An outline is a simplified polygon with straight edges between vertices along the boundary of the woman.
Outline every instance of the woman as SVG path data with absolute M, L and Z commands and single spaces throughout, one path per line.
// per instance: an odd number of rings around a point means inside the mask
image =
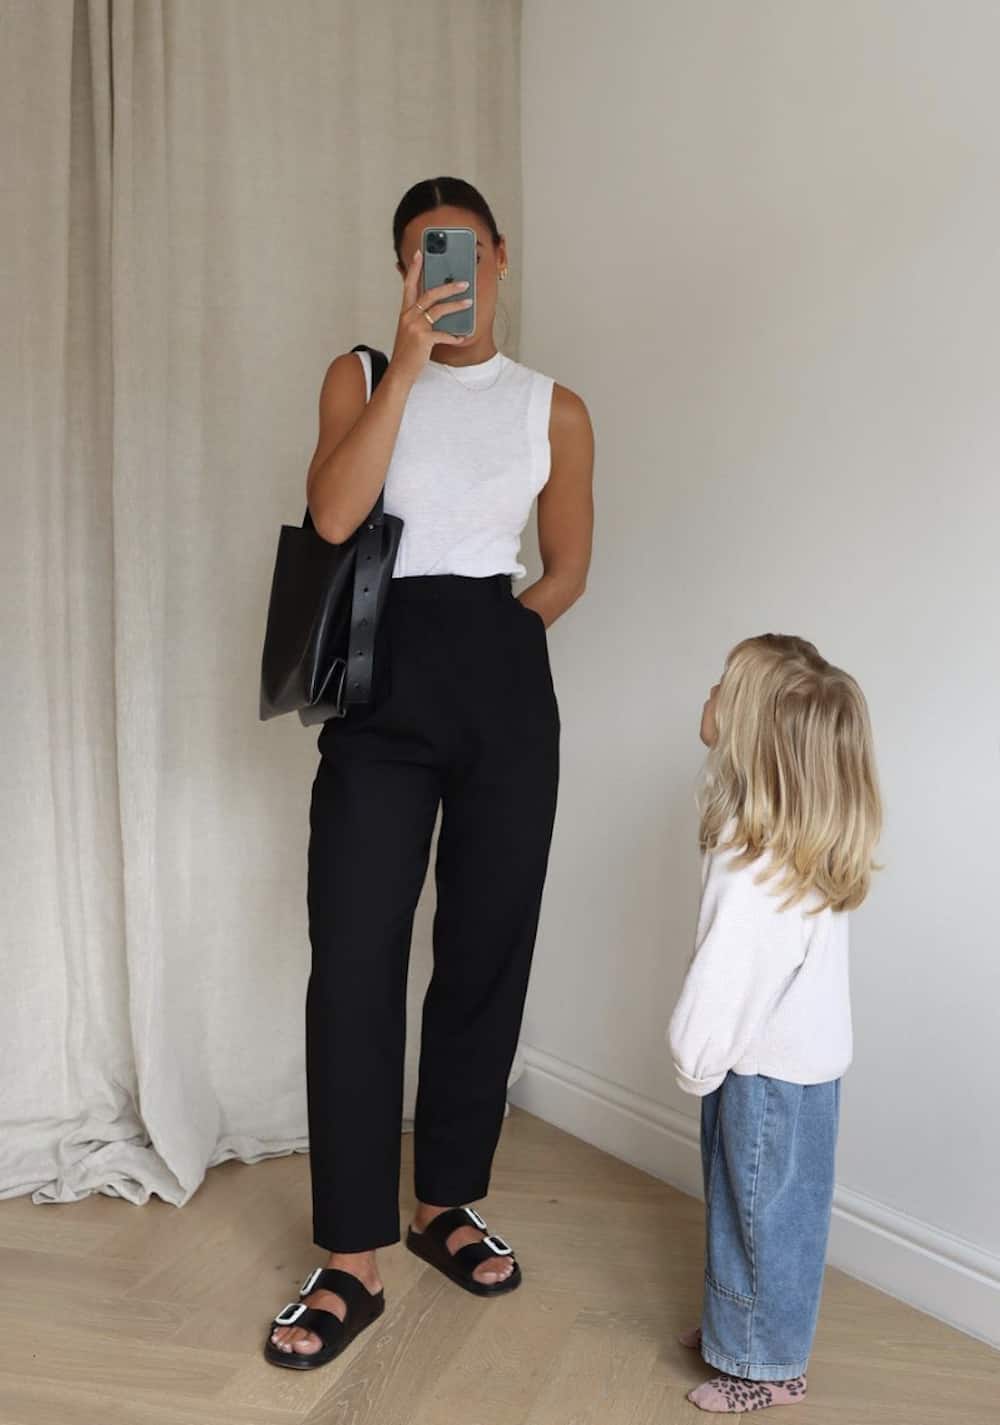
M 377 636 L 372 701 L 324 724 L 312 797 L 308 897 L 312 963 L 305 1012 L 314 1241 L 330 1255 L 271 1324 L 264 1353 L 275 1364 L 310 1370 L 337 1356 L 385 1307 L 375 1250 L 400 1240 L 398 1197 L 407 966 L 413 915 L 425 876 L 438 804 L 443 808 L 435 871 L 434 971 L 424 1004 L 414 1145 L 417 1206 L 406 1246 L 461 1287 L 483 1297 L 510 1292 L 522 1279 L 512 1250 L 468 1204 L 486 1196 L 523 1011 L 556 805 L 560 719 L 549 666 L 546 629 L 584 592 L 591 548 L 593 439 L 586 407 L 576 395 L 498 352 L 493 336 L 498 285 L 507 275 L 507 246 L 483 197 L 465 181 L 443 178 L 419 183 L 405 195 L 394 218 L 394 243 L 404 296 L 391 361 L 373 395 L 368 353 L 341 355 L 328 368 L 320 397 L 320 433 L 306 486 L 315 528 L 332 543 L 346 541 L 369 511 L 385 481 L 385 509 L 406 522 Z M 472 227 L 477 235 L 476 330 L 465 338 L 434 329 L 441 317 L 472 305 L 457 282 L 420 293 L 422 231 L 429 227 Z M 515 598 L 520 538 L 536 495 L 543 576 Z

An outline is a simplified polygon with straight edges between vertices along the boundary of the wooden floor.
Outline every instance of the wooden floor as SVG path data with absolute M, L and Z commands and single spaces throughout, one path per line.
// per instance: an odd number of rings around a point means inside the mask
M 389 1307 L 383 1320 L 338 1361 L 310 1376 L 273 1368 L 259 1354 L 268 1321 L 323 1255 L 310 1243 L 307 1158 L 298 1154 L 249 1167 L 231 1162 L 212 1170 L 195 1198 L 181 1211 L 156 1200 L 141 1208 L 99 1195 L 75 1204 L 34 1206 L 27 1197 L 0 1202 L 0 1425 L 510 1425 L 669 1425 L 708 1419 L 685 1401 L 685 1391 L 713 1372 L 675 1342 L 675 1333 L 698 1317 L 703 1213 L 698 1202 L 518 1110 L 506 1125 L 486 1211 L 491 1225 L 514 1242 L 525 1273 L 524 1287 L 507 1298 L 484 1302 L 460 1291 L 398 1246 L 380 1254 Z M 777 1419 L 830 1425 L 996 1425 L 1000 1418 L 1000 1354 L 831 1269 L 809 1376 L 810 1398 Z M 404 1139 L 404 1182 L 410 1177 L 411 1139 Z

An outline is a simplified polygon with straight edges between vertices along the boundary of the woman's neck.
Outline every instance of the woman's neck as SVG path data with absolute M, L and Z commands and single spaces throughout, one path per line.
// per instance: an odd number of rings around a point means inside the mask
M 459 347 L 448 345 L 437 346 L 432 350 L 431 360 L 438 364 L 456 366 L 470 366 L 484 363 L 497 354 L 497 348 L 491 334 L 472 345 Z

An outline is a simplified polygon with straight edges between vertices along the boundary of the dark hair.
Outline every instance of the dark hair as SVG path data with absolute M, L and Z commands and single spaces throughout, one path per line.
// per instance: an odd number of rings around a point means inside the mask
M 484 197 L 474 186 L 462 179 L 445 176 L 421 181 L 410 188 L 401 199 L 393 218 L 393 242 L 397 257 L 401 261 L 401 244 L 404 231 L 410 222 L 433 209 L 444 206 L 458 207 L 475 214 L 488 225 L 494 244 L 499 244 L 501 236 L 492 212 Z

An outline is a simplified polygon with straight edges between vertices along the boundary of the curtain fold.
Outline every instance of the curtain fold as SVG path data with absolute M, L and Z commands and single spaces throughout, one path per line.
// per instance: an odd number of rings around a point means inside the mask
M 389 232 L 393 205 L 415 179 L 455 171 L 482 186 L 517 248 L 519 6 L 513 1 L 399 3 L 141 0 L 20 0 L 3 6 L 5 167 L 3 408 L 10 423 L 1 539 L 5 685 L 0 695 L 5 903 L 0 1041 L 0 1194 L 68 1201 L 92 1191 L 184 1203 L 210 1166 L 234 1155 L 247 1161 L 307 1147 L 304 1086 L 305 860 L 316 736 L 290 719 L 262 725 L 256 715 L 259 654 L 278 525 L 301 520 L 321 379 L 331 357 L 360 340 L 391 343 L 399 292 Z M 417 1006 L 428 973 L 431 907 L 427 890 L 417 917 L 410 1005 Z M 418 1024 L 411 1012 L 407 1102 L 412 1103 Z M 508 351 L 516 350 L 516 281 L 508 286 Z

